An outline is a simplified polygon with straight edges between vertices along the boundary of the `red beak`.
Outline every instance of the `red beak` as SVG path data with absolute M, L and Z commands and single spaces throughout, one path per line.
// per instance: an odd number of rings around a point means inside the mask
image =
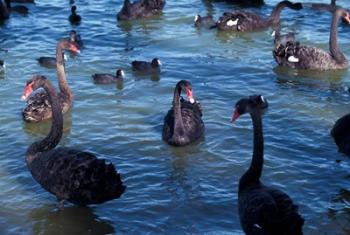
M 26 100 L 28 97 L 33 91 L 31 84 L 30 84 L 26 86 L 22 96 L 21 98 L 22 100 Z
M 232 123 L 237 119 L 239 118 L 240 114 L 239 115 L 237 108 L 234 112 L 233 116 L 231 120 L 231 124 Z
M 189 100 L 190 99 L 192 98 L 193 100 L 193 91 L 189 89 L 186 90 L 186 94 Z

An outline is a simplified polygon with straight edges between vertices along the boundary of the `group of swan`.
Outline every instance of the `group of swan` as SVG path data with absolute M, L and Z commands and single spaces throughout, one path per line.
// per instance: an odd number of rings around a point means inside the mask
M 65 49 L 76 53 L 79 48 L 73 40 L 65 39 L 59 41 L 56 48 L 56 56 L 55 60 L 60 93 L 56 92 L 50 81 L 43 75 L 34 75 L 27 83 L 22 98 L 27 99 L 37 88 L 43 88 L 45 92 L 37 93 L 28 99 L 27 106 L 23 111 L 23 116 L 26 121 L 36 122 L 52 118 L 52 124 L 50 132 L 45 138 L 30 145 L 26 152 L 26 163 L 34 179 L 48 191 L 56 196 L 62 205 L 64 200 L 81 205 L 102 203 L 108 200 L 120 197 L 126 189 L 114 165 L 96 157 L 91 153 L 69 148 L 56 148 L 62 136 L 63 124 L 63 113 L 70 109 L 73 101 L 73 95 L 66 82 L 63 53 Z M 298 212 L 298 208 L 287 194 L 279 190 L 264 185 L 260 180 L 263 168 L 264 154 L 264 143 L 262 121 L 262 116 L 268 105 L 267 99 L 260 95 L 255 95 L 239 100 L 236 104 L 232 122 L 237 120 L 239 116 L 249 113 L 252 119 L 254 136 L 253 153 L 250 168 L 240 177 L 238 192 L 239 212 L 242 228 L 246 234 L 286 234 L 295 235 L 302 234 L 302 227 L 305 221 Z M 295 68 L 321 70 L 346 68 L 348 64 L 346 59 L 337 46 L 337 27 L 340 17 L 350 23 L 350 14 L 342 8 L 336 8 L 333 12 L 330 40 L 330 53 L 314 47 L 301 46 L 293 37 L 286 37 L 275 41 L 275 49 L 272 54 L 279 65 Z M 204 126 L 201 105 L 193 97 L 193 91 L 191 83 L 185 80 L 181 80 L 175 85 L 172 106 L 164 118 L 162 139 L 171 145 L 182 146 L 198 141 L 204 134 Z M 221 29 L 228 28 L 240 31 L 250 31 L 268 27 L 278 22 L 281 9 L 286 6 L 296 10 L 301 10 L 301 4 L 284 1 L 277 5 L 267 20 L 247 12 L 226 13 L 214 24 L 210 18 L 204 19 L 214 27 Z M 164 7 L 165 1 L 161 0 L 143 0 L 139 2 L 131 3 L 125 0 L 124 5 L 118 15 L 120 20 L 137 18 L 157 14 Z M 132 69 L 143 72 L 159 72 L 160 61 L 156 58 L 152 62 L 136 61 L 132 62 Z M 334 128 L 332 133 L 338 145 L 346 145 L 349 138 L 346 134 L 350 128 L 339 121 Z M 108 74 L 93 74 L 94 83 L 110 83 L 123 78 L 123 70 L 117 70 L 116 76 Z M 198 25 L 204 21 L 198 15 L 196 21 Z M 350 147 L 341 147 L 344 152 L 349 151 Z M 186 93 L 186 99 L 181 98 L 181 92 Z

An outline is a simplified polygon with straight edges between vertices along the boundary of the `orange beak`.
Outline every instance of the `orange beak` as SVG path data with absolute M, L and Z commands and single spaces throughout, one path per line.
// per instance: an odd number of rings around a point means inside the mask
M 26 100 L 28 97 L 33 91 L 32 85 L 30 84 L 28 84 L 25 88 L 25 89 L 21 98 L 22 100 Z
M 234 112 L 233 116 L 231 120 L 231 124 L 232 123 L 239 118 L 240 114 L 239 115 L 237 108 Z

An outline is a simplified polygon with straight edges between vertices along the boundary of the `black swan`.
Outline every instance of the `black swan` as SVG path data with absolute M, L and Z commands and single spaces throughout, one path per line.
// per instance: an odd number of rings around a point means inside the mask
M 118 69 L 115 76 L 111 74 L 93 74 L 92 77 L 95 84 L 109 84 L 118 82 L 122 82 L 124 78 L 124 71 L 120 69 Z
M 336 0 L 331 0 L 331 3 L 329 4 L 319 3 L 315 3 L 311 5 L 311 8 L 314 10 L 322 11 L 326 11 L 333 12 L 338 8 L 336 4 Z M 347 24 L 345 25 L 350 25 L 350 23 L 345 20 L 342 17 L 342 23 Z
M 327 52 L 319 48 L 305 46 L 294 40 L 288 41 L 284 44 L 280 44 L 276 45 L 274 50 L 273 55 L 277 63 L 282 66 L 294 68 L 299 69 L 322 70 L 329 70 L 344 69 L 348 67 L 348 63 L 346 58 L 343 54 L 338 47 L 337 40 L 337 28 L 338 22 L 340 17 L 343 17 L 346 21 L 350 23 L 350 16 L 348 12 L 343 9 L 339 8 L 335 11 L 334 11 L 331 25 L 331 29 L 329 41 L 329 45 L 330 53 Z
M 185 80 L 180 80 L 177 84 L 174 91 L 173 106 L 168 112 L 164 119 L 164 122 L 162 134 L 162 139 L 171 145 L 178 146 L 183 146 L 191 143 L 199 139 L 203 135 L 204 131 L 204 124 L 202 120 L 202 113 L 201 109 L 200 104 L 193 99 L 193 93 L 191 83 Z M 186 92 L 187 97 L 190 101 L 183 100 L 180 96 L 182 89 Z
M 194 19 L 194 23 L 195 27 L 200 28 L 204 27 L 205 28 L 211 29 L 216 27 L 216 22 L 214 20 L 212 16 L 207 16 L 203 17 L 199 15 L 196 15 Z
M 30 145 L 26 152 L 26 163 L 34 179 L 45 189 L 56 196 L 62 208 L 64 200 L 80 205 L 97 204 L 120 197 L 126 188 L 123 184 L 120 177 L 112 163 L 107 164 L 105 160 L 99 159 L 91 153 L 64 147 L 55 148 L 58 144 L 62 136 L 63 126 L 63 117 L 59 99 L 51 83 L 46 77 L 35 74 L 27 84 L 22 99 L 26 99 L 33 91 L 41 87 L 45 90 L 48 95 L 48 101 L 52 107 L 53 119 L 51 129 L 47 137 L 40 141 L 35 142 Z
M 28 14 L 29 10 L 26 6 L 16 5 L 17 6 L 12 6 L 11 1 L 12 0 L 5 0 L 6 5 L 9 11 L 10 9 L 10 12 L 16 12 L 24 15 L 27 14 Z
M 142 0 L 131 3 L 130 0 L 124 0 L 124 2 L 123 6 L 119 12 L 117 14 L 117 19 L 120 20 L 131 20 L 145 18 L 161 14 L 163 8 L 164 8 L 165 4 L 165 0 Z
M 4 20 L 9 18 L 9 10 L 5 4 L 2 0 L 0 0 L 0 20 Z
M 281 1 L 276 5 L 271 14 L 270 17 L 266 18 L 251 12 L 243 11 L 225 12 L 222 17 L 220 17 L 216 24 L 219 30 L 230 31 L 250 32 L 251 31 L 261 30 L 271 26 L 279 24 L 280 18 L 280 14 L 283 8 L 287 7 L 294 10 L 298 10 L 302 9 L 302 3 L 293 3 L 289 1 Z
M 75 25 L 80 24 L 81 20 L 81 16 L 76 13 L 77 8 L 75 5 L 71 7 L 71 15 L 69 16 L 69 20 L 71 24 Z
M 151 62 L 141 61 L 132 61 L 131 65 L 132 65 L 133 70 L 138 72 L 147 74 L 150 73 L 159 73 L 160 71 L 160 66 L 162 65 L 159 59 L 158 58 L 154 58 Z
M 233 117 L 231 122 L 233 122 L 242 114 L 249 113 L 253 122 L 254 142 L 254 146 L 253 155 L 250 167 L 241 177 L 239 183 L 238 197 L 240 222 L 243 229 L 246 234 L 295 235 L 302 235 L 302 227 L 304 223 L 304 219 L 299 215 L 297 206 L 293 204 L 292 199 L 285 193 L 281 191 L 264 185 L 260 180 L 263 168 L 264 155 L 264 144 L 262 122 L 262 114 L 267 109 L 268 105 L 267 101 L 261 95 L 255 95 L 248 98 L 243 98 L 236 103 Z
M 345 154 L 350 156 L 350 114 L 347 114 L 337 120 L 334 126 L 331 131 L 331 134 L 334 139 L 335 142 L 338 147 L 339 152 L 341 152 Z
M 75 43 L 66 39 L 58 41 L 56 49 L 56 58 L 57 62 L 56 64 L 57 76 L 59 84 L 60 93 L 58 94 L 62 109 L 62 113 L 66 113 L 72 105 L 73 101 L 73 95 L 70 89 L 66 80 L 63 58 L 63 50 L 68 49 L 72 51 L 79 51 Z M 39 92 L 34 95 L 29 99 L 28 99 L 26 108 L 23 111 L 23 119 L 28 122 L 38 122 L 52 117 L 52 114 L 50 102 L 48 100 L 48 94 L 45 92 Z

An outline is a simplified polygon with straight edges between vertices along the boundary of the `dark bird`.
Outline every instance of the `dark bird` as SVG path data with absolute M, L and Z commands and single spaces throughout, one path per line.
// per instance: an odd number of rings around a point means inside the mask
M 207 16 L 203 17 L 199 15 L 196 15 L 194 19 L 194 23 L 195 27 L 200 28 L 204 27 L 205 28 L 211 29 L 216 27 L 216 22 L 214 20 L 212 16 Z
M 313 10 L 324 11 L 334 12 L 339 6 L 336 5 L 336 0 L 331 0 L 331 2 L 330 4 L 320 3 L 315 3 L 311 4 L 311 7 Z M 343 25 L 350 25 L 350 23 L 345 20 L 342 17 L 342 21 Z
M 80 24 L 81 20 L 81 16 L 76 13 L 77 8 L 75 5 L 71 7 L 71 15 L 69 16 L 69 20 L 71 24 L 76 25 Z
M 193 99 L 193 92 L 192 87 L 190 82 L 185 80 L 180 80 L 177 84 L 174 91 L 173 104 L 172 108 L 168 112 L 164 119 L 164 122 L 162 134 L 162 139 L 171 145 L 178 146 L 182 146 L 190 144 L 199 139 L 204 133 L 204 124 L 202 120 L 202 113 L 201 109 L 200 104 Z M 186 92 L 187 97 L 189 101 L 183 100 L 180 96 L 182 90 Z
M 6 65 L 4 61 L 2 60 L 0 60 L 0 72 L 1 74 L 5 73 L 6 67 Z
M 124 78 L 124 71 L 120 69 L 118 69 L 115 76 L 111 74 L 93 74 L 92 77 L 95 84 L 109 84 L 113 83 L 122 82 Z
M 133 20 L 137 19 L 146 18 L 157 15 L 161 14 L 163 9 L 165 5 L 165 0 L 141 0 L 131 3 L 130 0 L 124 0 L 124 3 L 121 9 L 117 14 L 117 19 L 120 20 Z
M 301 235 L 304 220 L 298 212 L 298 208 L 287 194 L 279 190 L 264 185 L 260 180 L 263 168 L 264 154 L 264 145 L 262 121 L 262 115 L 269 105 L 262 95 L 255 95 L 240 100 L 236 103 L 232 123 L 242 114 L 249 113 L 253 122 L 254 142 L 254 147 L 252 159 L 250 167 L 242 176 L 239 181 L 238 197 L 240 222 L 244 232 L 247 234 L 276 235 Z
M 62 208 L 64 200 L 80 205 L 97 204 L 120 197 L 126 188 L 123 184 L 120 177 L 112 163 L 107 164 L 105 160 L 99 159 L 91 153 L 64 147 L 55 148 L 58 144 L 62 136 L 63 126 L 63 117 L 59 99 L 54 88 L 50 82 L 45 76 L 35 75 L 27 83 L 22 99 L 26 99 L 33 91 L 41 87 L 45 90 L 48 95 L 49 102 L 52 107 L 53 119 L 51 129 L 48 135 L 42 140 L 32 143 L 28 148 L 25 154 L 27 166 L 35 180 L 45 189 L 56 196 Z
M 280 14 L 283 8 L 287 7 L 294 10 L 298 10 L 302 9 L 302 3 L 293 3 L 289 1 L 282 1 L 276 5 L 271 14 L 270 17 L 266 18 L 257 14 L 251 12 L 243 11 L 225 12 L 222 17 L 220 17 L 216 24 L 217 28 L 220 30 L 229 31 L 233 31 L 248 32 L 260 30 L 270 27 L 270 26 L 279 24 L 280 20 Z
M 327 52 L 319 48 L 302 45 L 297 41 L 293 40 L 288 41 L 283 44 L 276 44 L 273 52 L 273 56 L 277 63 L 282 66 L 294 68 L 298 69 L 321 70 L 331 70 L 344 69 L 348 67 L 348 62 L 344 54 L 340 50 L 337 43 L 337 28 L 338 22 L 341 17 L 350 23 L 350 14 L 342 8 L 338 8 L 335 12 L 334 10 L 331 26 L 331 29 L 329 41 L 329 48 L 330 52 Z
M 63 58 L 63 50 L 68 49 L 74 52 L 78 52 L 79 51 L 75 43 L 65 39 L 58 41 L 56 49 L 56 68 L 58 81 L 60 92 L 58 95 L 59 97 L 60 105 L 62 108 L 62 113 L 66 113 L 72 105 L 73 101 L 73 95 L 68 85 L 66 78 L 64 65 Z M 39 92 L 34 95 L 27 101 L 27 105 L 22 112 L 24 120 L 28 122 L 37 122 L 48 119 L 52 118 L 51 103 L 50 105 L 48 94 L 45 92 Z
M 338 147 L 339 152 L 343 153 L 349 156 L 350 156 L 350 114 L 347 114 L 337 120 L 331 131 L 331 134 L 334 139 L 335 142 Z
M 12 6 L 11 1 L 12 0 L 5 0 L 6 5 L 9 11 L 12 12 L 16 12 L 20 14 L 24 15 L 28 14 L 29 10 L 26 6 L 16 5 L 17 6 Z
M 147 74 L 154 73 L 160 73 L 160 66 L 162 65 L 159 59 L 158 58 L 154 58 L 151 62 L 141 61 L 132 61 L 131 65 L 132 65 L 133 70 L 138 72 L 141 73 Z
M 82 49 L 83 48 L 84 44 L 80 35 L 81 34 L 77 34 L 77 32 L 75 30 L 71 30 L 69 34 L 69 37 L 71 42 L 75 42 L 79 47 L 79 49 Z

